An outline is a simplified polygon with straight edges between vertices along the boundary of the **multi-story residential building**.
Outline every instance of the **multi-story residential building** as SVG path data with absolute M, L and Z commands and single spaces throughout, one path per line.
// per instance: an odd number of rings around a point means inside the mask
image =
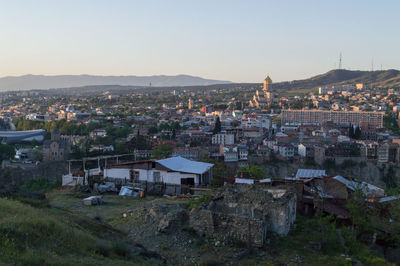
M 172 155 L 175 157 L 178 156 L 191 160 L 198 160 L 200 157 L 200 148 L 198 147 L 175 147 Z
M 217 145 L 221 145 L 219 144 L 226 145 L 231 145 L 235 143 L 235 138 L 234 134 L 228 134 L 225 132 L 220 132 L 222 133 L 214 134 L 212 137 L 212 144 Z
M 223 147 L 224 161 L 227 162 L 238 162 L 239 158 L 238 155 L 238 151 L 237 147 L 231 146 L 225 146 L 227 147 Z
M 378 142 L 367 142 L 363 141 L 361 142 L 360 142 L 362 146 L 360 149 L 361 155 L 364 159 L 369 160 L 373 160 L 377 159 Z
M 278 145 L 279 153 L 281 156 L 287 159 L 294 157 L 294 149 L 293 145 L 284 143 Z
M 257 128 L 245 128 L 247 129 L 243 129 L 243 137 L 248 138 L 259 138 L 263 136 L 263 131 Z
M 247 162 L 248 158 L 248 152 L 249 148 L 248 147 L 243 145 L 239 145 L 238 148 L 238 152 L 239 160 L 244 160 L 242 161 L 246 160 Z
M 377 128 L 383 128 L 383 120 L 384 112 L 367 112 L 345 111 L 334 111 L 312 110 L 282 110 L 282 124 L 290 123 L 297 124 L 311 123 L 320 124 L 326 122 L 332 122 L 338 124 L 346 124 L 359 125 L 363 123 L 367 123 L 368 125 L 373 126 Z
M 342 85 L 344 86 L 336 87 L 320 87 L 319 90 L 319 94 L 324 94 L 340 92 L 347 91 L 354 89 L 355 87 L 351 85 Z
M 381 145 L 383 146 L 378 147 L 377 152 L 377 156 L 379 164 L 380 163 L 387 163 L 389 160 L 389 147 L 386 145 Z
M 393 163 L 397 161 L 398 161 L 398 144 L 396 143 L 389 143 L 388 142 L 381 144 L 377 149 L 377 155 L 378 163 L 387 163 L 391 162 Z
M 308 143 L 300 143 L 298 146 L 298 152 L 299 156 L 304 157 L 313 157 L 314 155 L 313 145 Z

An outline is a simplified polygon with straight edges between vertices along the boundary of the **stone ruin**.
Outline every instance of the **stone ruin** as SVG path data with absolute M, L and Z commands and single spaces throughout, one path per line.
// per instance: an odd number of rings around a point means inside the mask
M 228 186 L 218 193 L 209 203 L 198 208 L 190 212 L 189 217 L 189 226 L 193 228 L 199 235 L 233 243 L 238 241 L 256 247 L 262 247 L 266 241 L 268 234 L 273 233 L 283 236 L 287 235 L 296 218 L 296 193 L 286 188 L 277 188 L 260 185 L 237 184 Z
M 145 213 L 145 224 L 149 225 L 153 225 L 153 229 L 160 233 L 173 234 L 185 228 L 192 228 L 199 236 L 209 238 L 218 241 L 222 244 L 232 244 L 241 243 L 255 247 L 262 247 L 266 242 L 268 236 L 273 233 L 283 236 L 287 235 L 296 218 L 296 193 L 287 187 L 281 188 L 273 187 L 260 184 L 253 185 L 241 184 L 237 184 L 224 187 L 214 196 L 210 202 L 204 203 L 195 209 L 188 211 L 188 204 L 183 202 L 167 201 L 158 199 L 153 201 L 144 207 L 143 213 Z

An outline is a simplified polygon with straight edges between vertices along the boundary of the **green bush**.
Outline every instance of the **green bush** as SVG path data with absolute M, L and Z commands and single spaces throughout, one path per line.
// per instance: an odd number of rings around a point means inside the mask
M 114 253 L 118 255 L 118 256 L 125 257 L 129 257 L 130 255 L 130 249 L 126 242 L 122 241 L 115 241 L 113 245 L 113 249 Z
M 97 241 L 95 247 L 95 253 L 101 255 L 105 257 L 108 257 L 110 255 L 111 251 L 111 249 L 109 245 L 104 241 Z
M 351 229 L 347 227 L 343 227 L 342 230 L 342 235 L 345 241 L 345 245 L 349 248 L 350 253 L 366 265 L 395 265 L 388 262 L 377 254 L 369 249 L 366 245 L 359 241 L 357 241 L 355 234 Z
M 344 160 L 341 165 L 342 168 L 351 168 L 356 166 L 358 164 L 352 160 Z
M 44 193 L 54 189 L 58 187 L 60 185 L 53 182 L 52 182 L 48 179 L 44 177 L 42 177 L 38 179 L 30 179 L 25 182 L 21 187 L 21 189 L 26 191 L 31 192 Z
M 238 174 L 239 176 L 243 175 L 245 177 L 253 178 L 257 179 L 261 179 L 265 178 L 265 174 L 264 169 L 258 166 L 249 164 L 247 167 L 243 167 L 238 170 Z
M 188 209 L 191 210 L 196 208 L 202 204 L 205 203 L 209 202 L 211 198 L 211 195 L 209 194 L 203 194 L 196 198 L 193 198 L 189 199 L 188 204 Z
M 323 163 L 323 167 L 326 169 L 336 169 L 336 165 L 335 160 L 331 159 L 326 159 Z

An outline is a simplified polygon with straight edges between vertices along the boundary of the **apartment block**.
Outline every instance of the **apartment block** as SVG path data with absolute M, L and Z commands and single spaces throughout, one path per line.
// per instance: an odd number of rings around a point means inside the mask
M 338 124 L 346 124 L 359 125 L 362 123 L 366 123 L 370 126 L 378 128 L 383 128 L 383 120 L 384 112 L 369 112 L 347 111 L 336 111 L 314 110 L 282 110 L 282 123 L 283 125 L 287 123 L 292 124 L 308 124 L 306 123 L 320 124 L 326 122 L 332 122 Z

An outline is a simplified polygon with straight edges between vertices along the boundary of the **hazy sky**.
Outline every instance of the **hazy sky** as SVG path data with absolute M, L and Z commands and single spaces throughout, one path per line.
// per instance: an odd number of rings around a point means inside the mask
M 33 0 L 0 0 L 0 76 L 31 74 L 82 74 L 121 75 L 188 74 L 209 78 L 245 82 L 259 82 L 269 73 L 274 81 L 300 79 L 328 71 L 338 65 L 339 52 L 343 53 L 343 67 L 353 69 L 370 69 L 372 59 L 375 69 L 400 68 L 400 0 L 338 0 L 332 1 L 282 0 L 268 1 L 245 0 L 239 1 L 229 0 L 161 0 L 157 1 L 147 0 L 110 0 L 106 1 L 96 0 L 53 0 L 49 1 Z

